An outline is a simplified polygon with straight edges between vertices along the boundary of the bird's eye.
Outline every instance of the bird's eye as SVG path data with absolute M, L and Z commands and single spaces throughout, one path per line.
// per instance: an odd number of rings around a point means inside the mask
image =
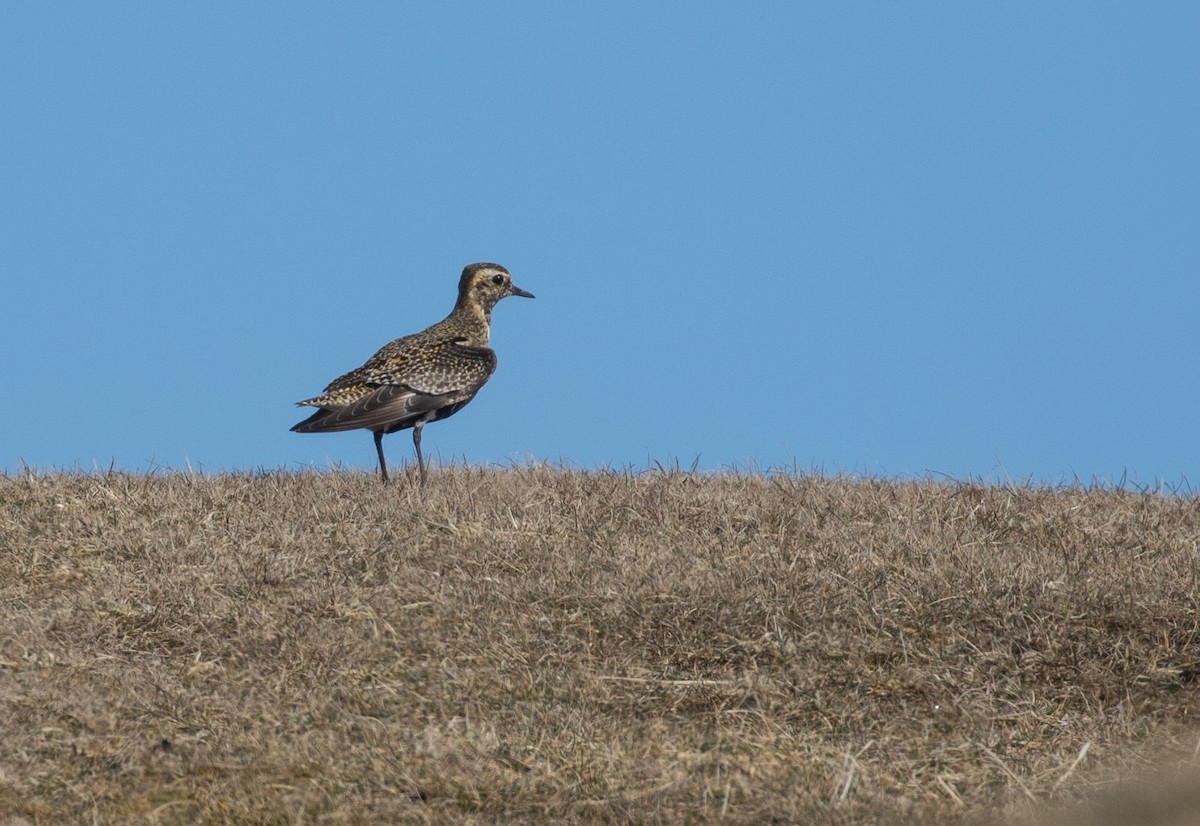
M 492 283 L 496 285 L 500 285 L 504 283 L 504 276 L 500 274 L 495 274 L 491 279 Z

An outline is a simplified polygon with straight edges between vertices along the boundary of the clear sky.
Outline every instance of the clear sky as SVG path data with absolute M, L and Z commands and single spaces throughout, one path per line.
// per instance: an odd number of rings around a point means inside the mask
M 294 406 L 389 341 L 445 317 L 465 263 L 500 261 L 537 300 L 507 299 L 492 316 L 499 370 L 465 410 L 424 430 L 428 458 L 502 464 L 537 459 L 583 467 L 644 467 L 657 461 L 720 467 L 1071 481 L 1200 482 L 1200 47 L 1200 3 L 1046 3 L 70 3 L 6 2 L 0 6 L 0 469 L 242 469 L 375 467 L 370 433 L 296 435 L 287 429 L 307 414 Z M 408 431 L 384 440 L 394 468 L 413 456 Z

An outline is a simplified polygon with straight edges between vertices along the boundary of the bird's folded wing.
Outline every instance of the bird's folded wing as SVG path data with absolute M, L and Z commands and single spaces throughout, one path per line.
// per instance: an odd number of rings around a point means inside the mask
M 413 361 L 413 355 L 420 349 L 414 345 L 415 336 L 407 336 L 395 340 L 381 348 L 361 366 L 336 378 L 325 387 L 324 394 L 330 394 L 335 391 L 367 383 L 390 383 L 379 381 L 379 377 L 385 374 L 405 371 Z
M 383 385 L 351 403 L 342 406 L 327 408 L 314 415 L 312 423 L 308 429 L 315 431 L 337 431 L 363 428 L 371 430 L 394 427 L 400 423 L 419 420 L 429 412 L 454 403 L 458 394 L 433 395 L 422 393 L 401 385 Z
M 369 377 L 360 377 L 358 381 L 366 381 L 375 384 L 401 384 L 423 393 L 438 395 L 459 392 L 473 395 L 490 377 L 496 367 L 496 355 L 490 348 L 469 346 L 460 339 L 446 339 L 400 359 L 376 366 Z

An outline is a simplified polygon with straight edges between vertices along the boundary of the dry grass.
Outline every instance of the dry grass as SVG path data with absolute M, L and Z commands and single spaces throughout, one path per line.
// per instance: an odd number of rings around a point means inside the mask
M 1109 780 L 1194 754 L 1200 664 L 1200 501 L 1153 494 L 840 479 L 453 468 L 435 471 L 426 490 L 358 475 L 0 475 L 0 824 L 98 823 L 641 822 L 958 823 L 1095 794 Z

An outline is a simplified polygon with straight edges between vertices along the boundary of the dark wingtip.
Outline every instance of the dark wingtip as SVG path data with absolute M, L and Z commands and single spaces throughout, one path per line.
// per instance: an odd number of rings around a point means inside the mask
M 316 432 L 313 427 L 328 413 L 323 409 L 317 409 L 312 415 L 291 427 L 289 432 L 306 433 Z

